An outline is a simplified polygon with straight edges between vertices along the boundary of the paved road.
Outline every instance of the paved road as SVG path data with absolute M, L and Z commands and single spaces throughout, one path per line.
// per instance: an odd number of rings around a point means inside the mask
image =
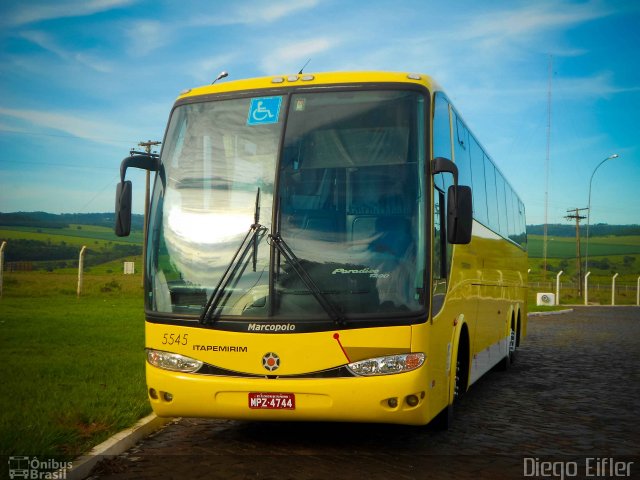
M 590 472 L 592 478 L 640 478 L 640 309 L 636 307 L 591 308 L 555 315 L 529 317 L 529 335 L 519 351 L 516 364 L 507 372 L 491 372 L 470 389 L 456 410 L 454 426 L 447 432 L 437 432 L 427 428 L 379 425 L 297 423 L 256 423 L 220 420 L 184 419 L 171 424 L 120 457 L 105 461 L 95 469 L 91 479 L 196 479 L 201 478 L 248 479 L 368 479 L 477 478 L 484 479 L 545 478 L 584 478 Z M 622 461 L 635 463 L 616 476 L 608 464 Z M 556 476 L 542 474 L 546 462 L 563 462 L 554 465 Z

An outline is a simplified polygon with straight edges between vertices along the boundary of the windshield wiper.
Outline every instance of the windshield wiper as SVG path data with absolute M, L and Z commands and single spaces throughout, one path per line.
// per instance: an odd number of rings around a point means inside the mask
M 254 213 L 254 221 L 232 258 L 221 278 L 205 305 L 204 310 L 200 318 L 200 324 L 210 323 L 211 319 L 217 319 L 221 313 L 217 311 L 224 297 L 225 303 L 231 294 L 231 292 L 227 292 L 227 287 L 234 278 L 240 278 L 246 268 L 247 264 L 245 260 L 250 249 L 253 248 L 252 262 L 254 273 L 256 270 L 258 245 L 268 229 L 259 223 L 260 211 L 259 203 L 260 199 L 260 189 L 258 188 L 256 196 L 256 201 Z
M 279 252 L 288 262 L 307 288 L 333 321 L 339 326 L 344 325 L 345 319 L 342 313 L 333 303 L 328 300 L 326 296 L 319 288 L 308 274 L 297 257 L 278 232 L 274 234 L 270 234 L 269 237 L 275 247 Z

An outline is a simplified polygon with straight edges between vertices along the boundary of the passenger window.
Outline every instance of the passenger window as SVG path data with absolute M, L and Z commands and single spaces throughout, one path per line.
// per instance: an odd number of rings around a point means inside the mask
M 487 200 L 485 182 L 484 157 L 483 151 L 473 136 L 469 135 L 471 160 L 472 174 L 472 180 L 473 210 L 474 218 L 484 225 L 488 226 Z
M 510 227 L 509 238 L 517 243 L 519 235 L 519 222 L 518 213 L 517 198 L 510 186 L 507 186 L 507 202 L 510 209 Z
M 444 96 L 440 94 L 436 94 L 435 100 L 433 124 L 433 158 L 442 157 L 452 160 L 451 149 L 451 129 L 449 113 L 449 104 Z
M 521 236 L 520 243 L 522 247 L 526 250 L 527 246 L 527 241 L 526 222 L 525 207 L 523 203 L 519 202 L 520 227 Z
M 496 171 L 492 162 L 485 155 L 484 159 L 485 167 L 485 176 L 486 190 L 488 214 L 488 227 L 496 232 L 500 232 L 500 225 L 498 205 L 498 200 L 496 190 Z
M 501 173 L 496 170 L 496 189 L 498 202 L 497 202 L 499 213 L 499 219 L 500 225 L 499 232 L 504 238 L 508 238 L 509 227 L 507 206 L 505 199 L 505 182 L 503 177 Z
M 455 129 L 454 133 L 456 142 L 454 142 L 455 156 L 454 160 L 458 169 L 458 181 L 459 185 L 472 186 L 471 169 L 469 154 L 469 136 L 466 126 L 453 111 L 455 120 Z

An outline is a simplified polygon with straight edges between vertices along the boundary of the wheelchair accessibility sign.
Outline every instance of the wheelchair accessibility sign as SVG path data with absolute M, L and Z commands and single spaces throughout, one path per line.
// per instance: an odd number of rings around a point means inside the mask
M 279 119 L 279 113 L 283 97 L 277 96 L 275 97 L 269 97 L 253 98 L 251 101 L 249 112 L 247 120 L 247 125 L 261 125 L 278 123 Z

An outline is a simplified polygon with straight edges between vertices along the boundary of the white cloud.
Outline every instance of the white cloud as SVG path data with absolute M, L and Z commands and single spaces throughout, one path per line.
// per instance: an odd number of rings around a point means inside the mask
M 293 14 L 312 9 L 320 3 L 319 0 L 298 0 L 294 1 L 282 0 L 269 2 L 259 1 L 246 2 L 234 8 L 230 11 L 226 11 L 219 14 L 210 16 L 204 15 L 193 18 L 188 24 L 198 26 L 214 26 L 243 24 L 248 25 L 274 22 Z
M 45 0 L 40 2 L 29 1 L 21 3 L 18 8 L 7 13 L 2 23 L 14 26 L 18 26 L 41 21 L 62 18 L 86 16 L 105 11 L 126 6 L 136 2 L 138 0 L 70 0 L 64 1 L 58 0 L 54 2 Z
M 315 7 L 320 2 L 317 0 L 298 0 L 294 2 L 289 1 L 271 2 L 265 4 L 261 2 L 248 6 L 244 6 L 241 10 L 243 19 L 248 23 L 255 23 L 263 21 L 272 22 L 302 10 L 307 10 Z
M 60 113 L 49 111 L 27 110 L 4 108 L 0 107 L 0 116 L 26 121 L 35 126 L 57 131 L 92 142 L 110 145 L 115 145 L 121 148 L 123 142 L 131 142 L 132 132 L 124 126 L 105 122 L 69 113 Z
M 340 40 L 333 38 L 319 37 L 302 41 L 294 40 L 283 46 L 268 50 L 261 63 L 261 67 L 266 74 L 298 71 L 303 66 L 307 59 L 336 47 Z
M 133 23 L 127 30 L 127 35 L 131 42 L 127 52 L 135 56 L 144 56 L 168 44 L 172 41 L 172 37 L 176 27 L 169 23 L 164 23 L 156 21 L 142 20 Z
M 460 25 L 457 31 L 451 35 L 459 39 L 472 40 L 478 42 L 484 47 L 490 47 L 510 41 L 541 34 L 550 30 L 556 30 L 565 28 L 609 15 L 609 11 L 603 9 L 596 3 L 574 4 L 564 4 L 556 2 L 536 2 L 532 4 L 527 4 L 522 8 L 504 10 L 475 16 L 465 26 Z
M 640 86 L 628 87 L 619 87 L 614 84 L 612 72 L 604 72 L 592 76 L 577 78 L 559 78 L 554 80 L 553 93 L 558 94 L 567 99 L 603 98 L 607 98 L 613 95 L 623 93 L 640 91 Z
M 101 73 L 108 73 L 112 71 L 112 63 L 101 60 L 86 52 L 78 52 L 69 50 L 59 45 L 57 41 L 52 36 L 40 31 L 30 30 L 21 33 L 21 36 L 25 39 L 54 54 L 63 60 L 70 62 L 74 62 Z

